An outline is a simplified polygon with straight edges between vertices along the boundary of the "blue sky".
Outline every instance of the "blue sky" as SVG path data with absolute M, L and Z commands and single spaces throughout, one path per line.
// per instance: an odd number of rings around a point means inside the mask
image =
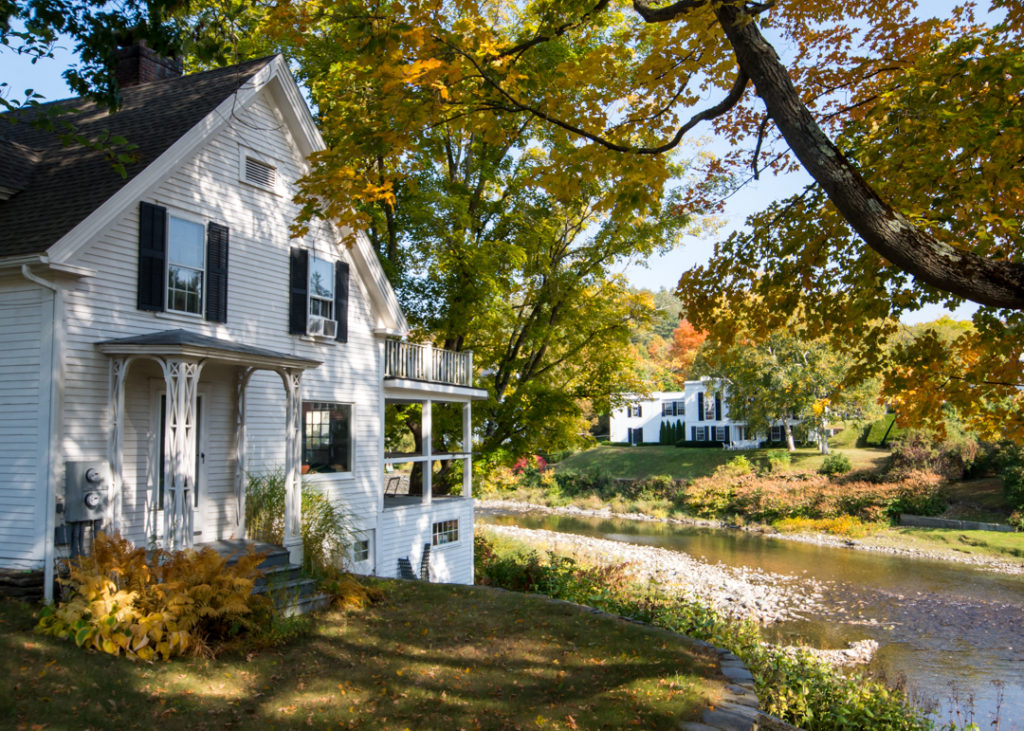
M 700 236 L 685 236 L 680 245 L 664 255 L 650 257 L 646 262 L 634 261 L 624 266 L 623 271 L 634 286 L 656 290 L 662 288 L 673 289 L 683 271 L 706 261 L 713 251 L 715 241 L 741 227 L 748 212 L 762 209 L 771 202 L 799 191 L 810 181 L 809 176 L 802 172 L 783 176 L 763 175 L 761 180 L 749 183 L 728 200 L 724 212 L 720 217 L 721 227 Z M 60 74 L 76 57 L 66 45 L 54 48 L 54 59 L 39 59 L 34 65 L 26 56 L 20 56 L 8 48 L 0 45 L 0 80 L 7 81 L 10 85 L 6 92 L 7 98 L 20 100 L 24 98 L 24 90 L 30 88 L 49 100 L 68 97 L 72 94 Z M 948 313 L 958 319 L 969 318 L 977 307 L 968 304 L 951 313 L 939 306 L 930 306 L 903 318 L 907 324 L 931 320 Z

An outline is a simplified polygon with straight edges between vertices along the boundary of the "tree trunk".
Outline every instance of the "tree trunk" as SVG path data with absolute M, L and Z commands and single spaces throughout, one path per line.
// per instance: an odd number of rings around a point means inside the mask
M 784 429 L 788 451 L 792 453 L 796 451 L 792 428 L 792 427 L 788 418 L 783 420 Z
M 820 185 L 843 216 L 868 245 L 886 259 L 924 283 L 984 305 L 1024 310 L 1024 263 L 992 260 L 940 241 L 916 226 L 885 203 L 824 133 L 802 101 L 787 71 L 773 48 L 761 34 L 756 23 L 734 3 L 715 4 L 715 13 L 732 46 L 741 69 L 750 77 L 770 116 L 802 165 Z

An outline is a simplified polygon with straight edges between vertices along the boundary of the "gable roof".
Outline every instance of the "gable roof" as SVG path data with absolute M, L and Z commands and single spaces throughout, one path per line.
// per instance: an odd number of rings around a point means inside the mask
M 122 91 L 123 105 L 115 114 L 89 100 L 73 99 L 42 106 L 73 110 L 71 117 L 85 133 L 108 131 L 138 145 L 138 159 L 126 166 L 127 178 L 117 174 L 102 153 L 80 145 L 64 147 L 57 136 L 25 124 L 6 124 L 12 117 L 0 114 L 0 156 L 10 149 L 18 152 L 8 171 L 0 162 L 0 267 L 34 256 L 51 268 L 73 270 L 73 253 L 144 195 L 146 190 L 225 125 L 236 108 L 244 107 L 264 89 L 272 96 L 303 156 L 326 147 L 307 106 L 281 55 L 277 55 L 197 74 L 130 87 Z M 410 330 L 396 296 L 367 237 L 360 231 L 348 252 L 370 298 L 380 331 L 403 336 Z M 4 201 L 5 188 L 16 192 Z
M 14 191 L 10 198 L 0 202 L 0 257 L 42 254 L 136 176 L 250 78 L 273 59 L 268 57 L 221 69 L 125 88 L 122 107 L 114 114 L 94 101 L 78 98 L 48 103 L 36 109 L 0 115 L 0 176 L 0 187 Z M 126 165 L 127 177 L 120 177 L 102 152 L 83 145 L 64 146 L 58 134 L 38 129 L 25 121 L 55 111 L 91 138 L 108 131 L 136 145 L 136 161 Z

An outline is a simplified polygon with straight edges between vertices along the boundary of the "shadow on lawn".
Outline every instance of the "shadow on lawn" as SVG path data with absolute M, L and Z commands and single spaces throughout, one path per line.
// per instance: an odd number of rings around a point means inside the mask
M 256 725 L 381 728 L 514 727 L 543 725 L 588 727 L 639 724 L 647 728 L 674 728 L 681 717 L 697 717 L 722 688 L 714 660 L 674 636 L 531 597 L 476 588 L 388 582 L 386 601 L 354 614 L 330 612 L 317 619 L 311 634 L 286 645 L 248 654 L 147 665 L 77 649 L 73 644 L 32 634 L 33 619 L 23 605 L 0 602 L 0 670 L 11 693 L 0 695 L 0 716 L 27 728 L 36 724 L 57 727 L 219 728 Z

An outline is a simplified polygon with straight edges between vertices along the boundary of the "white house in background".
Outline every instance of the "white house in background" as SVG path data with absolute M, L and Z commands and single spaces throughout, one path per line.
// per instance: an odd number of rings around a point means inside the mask
M 711 441 L 738 448 L 756 447 L 766 437 L 748 434 L 744 423 L 731 420 L 728 411 L 728 393 L 715 389 L 713 383 L 707 379 L 685 381 L 684 391 L 654 392 L 648 397 L 638 397 L 625 406 L 614 409 L 610 417 L 610 441 L 616 443 L 660 443 L 662 424 L 681 425 L 687 441 Z M 780 424 L 771 426 L 771 432 L 767 437 L 772 441 L 784 440 L 783 428 Z
M 314 482 L 349 515 L 356 535 L 351 561 L 357 571 L 395 577 L 402 559 L 416 566 L 430 545 L 429 571 L 438 581 L 473 582 L 470 403 L 486 394 L 473 386 L 471 354 L 438 351 L 400 341 L 409 328 L 366 236 L 347 248 L 330 225 L 315 226 L 303 239 L 289 238 L 289 225 L 297 214 L 294 182 L 306 172 L 306 157 L 324 144 L 281 56 L 184 77 L 174 65 L 138 47 L 124 54 L 123 107 L 113 115 L 90 101 L 56 102 L 86 135 L 108 130 L 139 146 L 124 178 L 115 173 L 101 151 L 61 143 L 26 123 L 0 124 L 0 470 L 0 569 L 44 569 L 49 593 L 54 561 L 77 535 L 102 527 L 117 530 L 137 544 L 174 548 L 243 537 L 246 474 L 283 469 L 286 483 L 285 544 L 294 562 L 301 554 L 299 480 Z M 420 454 L 384 455 L 384 415 L 389 402 L 423 404 L 424 448 Z M 463 413 L 463 444 L 458 454 L 431 454 L 431 405 L 452 404 Z M 439 459 L 464 461 L 460 497 L 432 496 L 430 465 Z M 393 483 L 419 462 L 423 477 L 410 494 Z

